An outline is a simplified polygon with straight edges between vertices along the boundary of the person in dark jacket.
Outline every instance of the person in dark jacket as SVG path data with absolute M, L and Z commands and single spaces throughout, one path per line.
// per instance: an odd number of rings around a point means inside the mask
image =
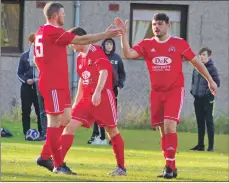
M 30 49 L 26 51 L 20 56 L 20 59 L 17 72 L 18 79 L 22 82 L 20 96 L 21 96 L 22 116 L 22 123 L 24 136 L 26 133 L 30 128 L 30 120 L 31 108 L 32 104 L 34 105 L 36 116 L 37 114 L 37 120 L 38 130 L 42 135 L 42 129 L 40 119 L 40 114 L 38 101 L 36 87 L 35 82 L 36 78 L 34 76 L 34 72 L 33 67 L 30 66 L 29 54 L 30 50 Z M 30 44 L 32 44 L 34 40 L 31 35 L 30 35 L 28 39 Z M 45 140 L 44 136 L 40 136 L 37 140 Z
M 123 62 L 121 57 L 116 53 L 115 54 L 116 47 L 115 42 L 112 38 L 108 38 L 104 40 L 101 45 L 105 53 L 108 57 L 109 60 L 112 64 L 115 75 L 114 73 L 116 79 L 114 80 L 113 81 L 113 90 L 116 97 L 116 108 L 117 106 L 117 98 L 119 89 L 121 89 L 124 87 L 124 83 L 126 79 L 126 75 Z M 91 138 L 88 142 L 88 144 L 106 144 L 105 133 L 105 131 L 103 127 L 100 128 L 97 124 L 95 121 L 93 131 Z M 108 143 L 111 144 L 111 142 Z M 97 139 L 95 138 L 98 137 Z
M 214 95 L 210 92 L 207 81 L 198 71 L 194 69 L 193 71 L 192 78 L 192 82 L 191 93 L 194 97 L 194 105 L 197 123 L 198 129 L 198 144 L 190 150 L 204 151 L 205 149 L 204 143 L 205 129 L 205 124 L 207 128 L 208 140 L 208 147 L 207 151 L 214 151 L 214 121 L 213 117 L 214 105 Z M 206 67 L 213 79 L 216 83 L 219 88 L 220 86 L 220 82 L 219 75 L 215 66 L 211 58 L 212 51 L 209 48 L 205 47 L 200 49 L 199 54 L 201 60 L 205 65 Z

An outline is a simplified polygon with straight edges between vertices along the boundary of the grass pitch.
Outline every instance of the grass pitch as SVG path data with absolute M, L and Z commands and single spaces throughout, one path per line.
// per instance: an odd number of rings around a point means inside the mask
M 88 145 L 87 141 L 90 137 L 92 129 L 87 129 L 81 128 L 76 134 L 73 146 L 67 155 L 66 161 L 70 168 L 78 173 L 78 176 L 57 175 L 50 172 L 43 168 L 37 166 L 35 162 L 40 152 L 43 142 L 30 142 L 24 141 L 24 137 L 22 133 L 21 124 L 18 122 L 11 122 L 3 121 L 2 126 L 8 128 L 15 136 L 11 138 L 1 138 L 1 170 L 2 174 L 1 181 L 49 181 L 53 182 L 60 181 L 120 181 L 169 181 L 155 177 L 160 174 L 164 165 L 164 160 L 160 149 L 159 132 L 148 130 L 120 130 L 125 142 L 125 161 L 128 175 L 124 177 L 111 177 L 107 174 L 115 169 L 115 161 L 112 149 L 110 145 Z M 188 150 L 196 144 L 197 134 L 191 133 L 178 133 L 179 139 L 179 144 L 178 151 L 176 156 L 178 172 L 178 177 L 170 181 L 228 181 L 228 162 L 229 142 L 228 135 L 216 135 L 215 140 L 215 152 L 193 152 Z

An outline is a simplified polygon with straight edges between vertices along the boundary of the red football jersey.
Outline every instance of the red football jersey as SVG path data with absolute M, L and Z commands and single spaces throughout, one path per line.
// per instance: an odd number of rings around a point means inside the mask
M 39 75 L 39 85 L 40 89 L 50 90 L 51 89 L 64 89 L 69 87 L 68 78 L 68 71 L 67 54 L 67 50 L 66 46 L 73 40 L 76 35 L 65 31 L 63 28 L 55 26 L 48 24 L 44 24 L 46 25 L 40 26 L 35 35 L 35 47 L 34 52 L 36 65 L 37 65 L 40 72 Z
M 84 97 L 89 96 L 93 94 L 98 82 L 99 76 L 99 71 L 105 69 L 108 71 L 108 75 L 107 80 L 103 89 L 104 92 L 107 89 L 113 90 L 112 83 L 112 66 L 104 52 L 100 46 L 96 45 L 89 45 L 87 53 L 83 56 L 84 55 L 80 52 L 77 58 L 77 64 L 76 69 L 78 74 L 82 80 L 83 90 L 83 95 Z
M 143 56 L 145 60 L 150 76 L 151 88 L 157 91 L 167 91 L 175 87 L 184 87 L 184 78 L 182 68 L 182 62 L 184 58 L 190 61 L 195 57 L 195 55 L 187 42 L 183 38 L 175 37 L 170 35 L 166 41 L 158 42 L 155 38 L 149 39 L 145 39 L 132 48 L 138 53 L 139 57 Z

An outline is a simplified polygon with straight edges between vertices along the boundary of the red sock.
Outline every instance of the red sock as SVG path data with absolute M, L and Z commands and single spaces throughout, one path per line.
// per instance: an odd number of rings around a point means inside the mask
M 47 160 L 51 157 L 51 153 L 49 145 L 49 142 L 47 138 L 46 139 L 45 145 L 44 143 L 41 153 L 41 155 L 42 159 Z
M 165 137 L 163 137 L 165 136 L 161 137 L 161 147 L 164 158 L 166 159 L 166 155 L 165 144 Z
M 62 153 L 61 149 L 60 148 L 60 139 L 59 141 L 60 135 L 59 136 L 60 132 L 60 129 L 58 128 L 52 127 L 48 127 L 47 130 L 47 137 L 46 137 L 48 142 L 54 162 L 54 167 L 58 167 L 63 164 Z
M 74 135 L 64 134 L 66 135 L 62 135 L 60 138 L 60 142 L 62 147 L 62 155 L 63 161 L 68 151 L 72 145 L 74 139 Z
M 177 133 L 172 133 L 168 134 L 165 134 L 166 154 L 166 166 L 168 166 L 174 170 L 176 169 L 175 162 L 175 155 L 177 147 L 178 140 Z
M 46 141 L 42 149 L 41 154 L 42 159 L 46 160 L 50 158 L 51 157 L 51 153 L 49 143 L 46 137 Z M 58 129 L 58 134 L 57 132 L 56 136 L 58 139 L 61 135 L 65 127 L 66 126 L 62 126 L 62 124 Z
M 124 169 L 125 169 L 124 160 L 124 142 L 120 134 L 117 134 L 117 135 L 111 138 L 112 145 L 116 160 L 118 166 L 119 166 Z

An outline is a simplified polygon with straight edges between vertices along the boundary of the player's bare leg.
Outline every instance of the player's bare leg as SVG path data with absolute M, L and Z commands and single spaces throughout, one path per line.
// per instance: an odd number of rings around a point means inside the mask
M 113 128 L 105 127 L 106 132 L 107 132 L 110 139 L 112 143 L 113 150 L 116 158 L 117 165 L 117 169 L 109 174 L 110 175 L 115 176 L 119 176 L 126 175 L 126 169 L 124 163 L 124 142 L 117 128 L 118 127 Z
M 70 107 L 66 107 L 68 108 L 64 108 L 64 113 L 60 115 L 61 126 L 67 127 L 66 126 L 71 122 L 71 116 L 72 108 Z
M 159 175 L 158 177 L 161 177 L 168 178 L 168 179 L 177 177 L 177 171 L 175 163 L 175 155 L 177 147 L 177 137 L 176 130 L 177 122 L 172 120 L 165 119 L 164 124 L 163 123 L 160 127 L 161 141 L 162 152 L 163 151 L 166 162 L 166 163 L 163 175 Z

